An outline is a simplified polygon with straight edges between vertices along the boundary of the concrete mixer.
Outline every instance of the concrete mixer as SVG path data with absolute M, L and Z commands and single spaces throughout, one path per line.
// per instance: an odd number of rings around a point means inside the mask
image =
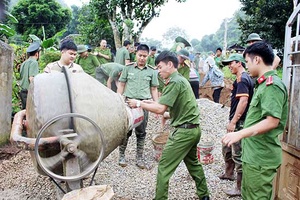
M 120 145 L 127 132 L 140 124 L 144 118 L 142 108 L 130 109 L 125 103 L 121 95 L 115 93 L 87 74 L 85 73 L 73 73 L 63 67 L 61 72 L 46 73 L 37 75 L 31 84 L 28 93 L 26 109 L 21 111 L 15 115 L 11 133 L 11 142 L 15 144 L 22 149 L 29 150 L 36 170 L 40 174 L 49 176 L 60 189 L 65 193 L 67 192 L 62 188 L 58 182 L 66 182 L 66 191 L 71 191 L 82 187 L 82 180 L 94 171 L 90 185 L 92 185 L 99 163 Z M 22 134 L 25 127 L 27 135 Z

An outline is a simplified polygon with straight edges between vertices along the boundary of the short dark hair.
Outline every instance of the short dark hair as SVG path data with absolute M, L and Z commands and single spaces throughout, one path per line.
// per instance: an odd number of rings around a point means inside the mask
M 222 52 L 222 49 L 220 47 L 215 50 L 218 51 L 218 50 Z
M 65 49 L 68 50 L 73 50 L 77 51 L 77 46 L 74 42 L 73 40 L 65 40 L 61 42 L 60 47 L 60 51 L 65 50 Z
M 269 44 L 264 41 L 260 41 L 260 42 L 253 43 L 253 44 L 247 47 L 243 54 L 244 58 L 245 58 L 247 54 L 252 60 L 254 57 L 255 56 L 260 56 L 265 64 L 268 65 L 272 65 L 272 64 L 274 60 L 274 55 L 273 50 L 270 44 Z
M 177 54 L 173 52 L 165 50 L 166 51 L 163 51 L 156 57 L 155 61 L 155 65 L 158 65 L 159 62 L 169 63 L 167 62 L 171 61 L 176 69 L 178 66 L 179 60 L 178 62 Z
M 149 49 L 148 45 L 144 44 L 140 44 L 137 48 L 137 51 L 142 50 L 143 51 L 147 51 L 149 54 Z
M 128 40 L 126 40 L 123 42 L 123 46 L 126 46 L 131 44 L 132 43 Z
M 140 45 L 140 43 L 139 42 L 135 42 L 134 45 L 136 47 Z

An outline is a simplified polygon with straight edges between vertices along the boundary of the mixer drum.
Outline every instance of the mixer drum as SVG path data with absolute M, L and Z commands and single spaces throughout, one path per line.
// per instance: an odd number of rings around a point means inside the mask
M 104 137 L 105 144 L 105 150 L 103 160 L 110 153 L 120 145 L 127 132 L 129 127 L 128 120 L 128 114 L 123 100 L 120 95 L 115 93 L 86 73 L 68 73 L 68 77 L 70 85 L 71 97 L 70 102 L 66 78 L 64 74 L 59 72 L 47 73 L 37 75 L 30 87 L 28 92 L 26 112 L 26 118 L 28 123 L 27 128 L 28 137 L 32 138 L 36 138 L 39 131 L 46 122 L 59 115 L 71 112 L 71 104 L 74 113 L 78 113 L 86 116 L 92 120 L 100 127 Z M 85 121 L 74 119 L 74 127 L 76 131 L 88 134 L 80 144 L 80 148 L 86 153 L 90 160 L 94 160 L 99 157 L 98 153 L 101 146 L 101 140 L 97 134 L 90 134 L 91 131 L 95 131 L 91 125 Z M 64 119 L 55 123 L 45 130 L 43 137 L 48 137 L 56 135 L 62 130 L 70 128 L 70 119 Z M 56 155 L 59 151 L 50 150 L 44 149 L 44 157 Z M 33 152 L 31 152 L 33 162 L 37 170 L 40 174 L 44 174 L 38 166 Z

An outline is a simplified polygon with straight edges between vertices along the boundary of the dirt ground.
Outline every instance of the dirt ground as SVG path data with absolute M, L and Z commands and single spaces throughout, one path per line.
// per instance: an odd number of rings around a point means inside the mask
M 5 145 L 1 147 L 0 148 L 0 162 L 1 164 L 2 160 L 6 160 L 15 155 L 21 151 L 21 149 L 17 148 L 17 147 L 10 144 L 6 144 L 8 145 Z
M 225 106 L 230 106 L 230 100 L 229 100 L 231 92 L 231 88 L 233 81 L 228 79 L 226 79 L 224 80 L 225 84 L 225 87 L 222 89 L 221 94 L 220 100 L 220 104 L 224 104 L 225 102 Z M 200 98 L 207 98 L 213 101 L 212 95 L 213 91 L 211 87 L 210 89 L 210 81 L 209 81 L 205 84 L 204 88 L 200 88 L 199 91 Z M 202 73 L 201 75 L 201 79 L 202 81 L 204 76 Z

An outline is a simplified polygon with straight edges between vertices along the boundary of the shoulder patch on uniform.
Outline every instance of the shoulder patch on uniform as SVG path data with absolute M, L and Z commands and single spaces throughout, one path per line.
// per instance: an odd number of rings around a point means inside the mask
M 124 66 L 134 65 L 135 63 L 136 62 L 132 62 L 127 64 Z
M 269 76 L 266 80 L 266 85 L 269 86 L 267 85 L 272 85 L 273 83 L 273 76 Z

